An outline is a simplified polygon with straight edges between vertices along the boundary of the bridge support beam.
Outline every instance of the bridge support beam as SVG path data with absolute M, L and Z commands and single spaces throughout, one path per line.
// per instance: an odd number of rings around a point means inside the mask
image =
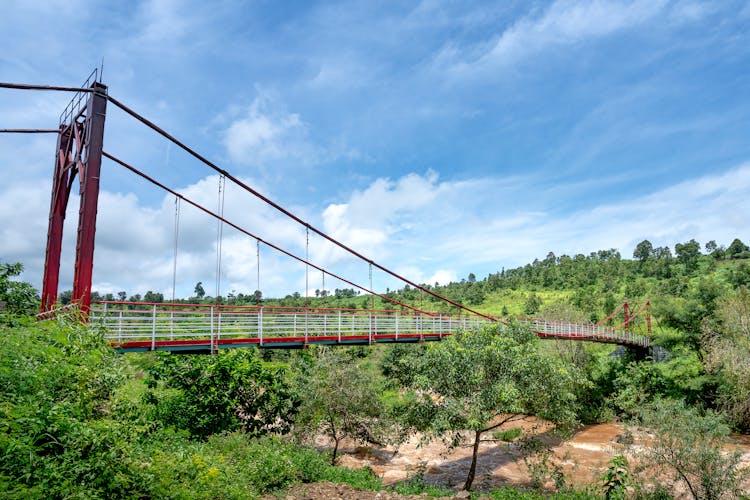
M 69 197 L 75 178 L 79 177 L 80 201 L 72 300 L 79 305 L 85 318 L 90 310 L 94 246 L 103 142 L 104 125 L 106 113 L 107 87 L 99 82 L 94 81 L 91 86 L 95 90 L 89 94 L 85 106 L 79 107 L 81 100 L 77 95 L 62 117 L 56 154 L 49 222 L 42 292 L 41 313 L 53 309 L 57 300 L 64 220 Z

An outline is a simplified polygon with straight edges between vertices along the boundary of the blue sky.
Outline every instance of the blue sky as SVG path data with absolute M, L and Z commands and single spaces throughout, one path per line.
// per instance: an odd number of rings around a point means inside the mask
M 617 247 L 626 258 L 642 238 L 668 247 L 691 238 L 728 245 L 734 237 L 750 238 L 750 2 L 679 1 L 365 2 L 159 1 L 115 2 L 73 0 L 4 3 L 0 20 L 0 81 L 76 86 L 104 60 L 104 80 L 112 94 L 300 216 L 381 263 L 418 282 L 444 282 L 521 265 L 554 251 L 559 256 Z M 174 236 L 174 200 L 111 163 L 104 163 L 93 287 L 105 292 L 156 290 L 171 295 Z M 40 285 L 55 137 L 0 136 L 0 260 L 25 262 L 25 278 Z M 218 178 L 209 170 L 110 106 L 105 130 L 105 149 L 214 208 L 218 203 Z M 178 242 L 178 295 L 187 295 L 199 280 L 215 293 L 216 223 L 183 207 Z M 304 256 L 304 230 L 230 186 L 225 197 L 225 213 L 253 232 Z M 69 95 L 1 90 L 0 127 L 54 127 Z M 255 242 L 224 230 L 220 292 L 250 292 L 258 286 Z M 304 290 L 304 268 L 262 248 L 260 288 L 269 296 Z M 369 270 L 313 237 L 309 250 L 311 260 L 366 285 Z M 68 215 L 61 286 L 69 288 L 77 207 L 75 197 Z M 375 288 L 400 286 L 376 272 Z M 323 287 L 321 276 L 309 276 L 310 289 Z M 345 286 L 328 278 L 326 288 Z

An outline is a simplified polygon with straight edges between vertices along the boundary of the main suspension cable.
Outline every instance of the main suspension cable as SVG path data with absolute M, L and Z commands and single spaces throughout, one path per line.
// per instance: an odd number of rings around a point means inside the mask
M 267 241 L 251 232 L 224 218 L 165 185 L 141 171 L 103 150 L 102 155 L 112 161 L 139 176 L 158 187 L 186 202 L 208 215 L 218 219 L 225 224 L 281 253 L 310 267 L 319 271 L 325 271 L 328 275 L 360 290 L 366 293 L 373 294 L 383 299 L 400 306 L 413 311 L 431 316 L 437 316 L 433 312 L 422 311 L 417 308 L 373 291 L 339 275 L 331 272 L 272 243 Z
M 0 129 L 0 133 L 5 133 L 28 134 L 44 134 L 53 133 L 57 134 L 61 131 L 58 129 Z
M 52 91 L 75 92 L 86 92 L 91 93 L 98 92 L 98 89 L 88 88 L 69 87 L 63 86 L 38 85 L 30 84 L 23 84 L 4 82 L 0 82 L 0 88 L 4 88 L 20 90 L 29 90 Z
M 105 97 L 114 105 L 156 132 L 171 141 L 192 156 L 222 175 L 229 179 L 234 183 L 298 223 L 351 254 L 396 278 L 443 301 L 492 321 L 498 321 L 494 317 L 481 313 L 448 298 L 440 295 L 417 284 L 366 257 L 355 250 L 318 229 L 240 180 L 179 140 L 151 121 L 108 94 Z
M 182 142 L 148 119 L 138 113 L 107 93 L 103 96 L 115 106 L 172 142 L 203 163 L 285 215 L 342 249 L 405 283 L 410 285 L 441 300 L 464 310 L 493 321 L 498 321 L 494 317 L 477 311 L 434 292 L 373 261 L 347 245 L 337 240 L 299 217 L 237 178 Z M 94 87 L 86 88 L 44 85 L 20 84 L 16 83 L 0 82 L 0 88 L 24 90 L 56 91 L 94 93 L 102 92 Z

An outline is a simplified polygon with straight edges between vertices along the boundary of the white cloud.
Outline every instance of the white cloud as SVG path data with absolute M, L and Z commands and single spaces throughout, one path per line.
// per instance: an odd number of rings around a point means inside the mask
M 300 162 L 306 165 L 317 162 L 318 153 L 307 138 L 307 128 L 298 114 L 286 112 L 276 99 L 272 98 L 269 94 L 260 92 L 243 116 L 234 120 L 226 129 L 223 141 L 230 157 L 234 162 L 244 165 L 262 165 L 279 159 L 288 159 Z
M 186 7 L 183 1 L 176 0 L 147 0 L 140 5 L 138 18 L 142 21 L 142 28 L 139 39 L 143 44 L 162 44 L 166 42 L 176 43 L 185 38 L 192 32 L 194 21 L 187 15 L 192 9 Z
M 346 203 L 331 204 L 322 212 L 323 228 L 330 236 L 359 251 L 366 256 L 385 255 L 388 251 L 384 244 L 393 236 L 410 229 L 420 221 L 413 214 L 432 204 L 440 194 L 441 189 L 436 172 L 428 171 L 424 176 L 409 174 L 395 181 L 383 178 L 378 179 L 363 191 L 354 191 Z M 326 253 L 321 247 L 316 257 L 326 262 L 334 262 L 347 255 L 343 252 L 332 248 Z
M 437 283 L 443 285 L 453 282 L 458 281 L 458 278 L 455 271 L 451 270 L 442 269 L 438 269 L 435 273 L 423 282 L 431 285 Z
M 447 45 L 436 57 L 437 67 L 447 66 L 449 71 L 456 76 L 467 77 L 471 75 L 475 77 L 485 76 L 485 72 L 496 68 L 513 64 L 527 57 L 541 52 L 601 38 L 628 29 L 636 28 L 653 19 L 661 13 L 667 3 L 665 0 L 638 0 L 631 2 L 604 0 L 573 1 L 567 0 L 557 0 L 540 14 L 533 12 L 529 15 L 520 19 L 503 31 L 494 43 L 482 44 L 480 55 L 466 59 L 464 54 L 474 54 L 475 48 L 459 48 L 454 44 Z
M 619 202 L 604 203 L 574 212 L 560 212 L 554 208 L 560 199 L 580 196 L 578 188 L 558 189 L 546 199 L 523 195 L 538 190 L 536 181 L 530 178 L 513 186 L 519 191 L 513 198 L 498 198 L 505 184 L 499 179 L 484 179 L 480 182 L 438 182 L 433 173 L 423 176 L 412 174 L 396 181 L 378 179 L 367 189 L 353 193 L 348 203 L 329 206 L 323 214 L 327 231 L 358 249 L 368 249 L 379 263 L 398 270 L 413 281 L 445 283 L 472 272 L 479 274 L 524 264 L 551 251 L 560 254 L 587 253 L 606 248 L 618 248 L 627 257 L 639 240 L 649 238 L 654 244 L 670 245 L 693 238 L 703 242 L 713 239 L 727 244 L 735 237 L 748 238 L 747 229 L 750 225 L 750 163 L 719 174 L 712 174 L 664 188 L 648 195 Z M 439 214 L 460 214 L 457 218 L 443 217 Z M 474 204 L 467 210 L 467 200 Z M 337 261 L 326 254 L 331 262 Z

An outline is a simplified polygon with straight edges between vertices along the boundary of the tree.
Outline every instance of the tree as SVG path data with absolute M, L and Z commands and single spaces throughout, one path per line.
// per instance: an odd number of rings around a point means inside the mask
M 729 283 L 735 288 L 737 289 L 741 287 L 750 288 L 750 267 L 746 262 L 741 262 L 732 270 L 730 270 L 728 278 Z
M 464 488 L 470 491 L 475 476 L 479 446 L 484 434 L 531 413 L 555 422 L 573 422 L 574 415 L 573 377 L 557 359 L 543 353 L 538 347 L 539 340 L 528 327 L 512 323 L 509 327 L 489 326 L 480 331 L 460 332 L 439 343 L 429 345 L 413 362 L 414 403 L 409 406 L 408 414 L 411 424 L 435 437 L 450 436 L 453 447 L 459 444 L 465 439 L 462 429 L 471 431 L 473 449 L 471 462 Z
M 118 299 L 120 301 L 125 301 L 127 297 L 127 293 L 125 291 L 121 291 L 117 293 Z
M 331 464 L 335 464 L 338 455 L 339 445 L 344 438 L 349 438 L 359 442 L 382 445 L 388 440 L 394 429 L 385 417 L 385 407 L 379 397 L 381 390 L 371 374 L 366 372 L 361 365 L 338 351 L 326 348 L 318 350 L 318 357 L 310 360 L 308 366 L 301 368 L 297 379 L 298 391 L 305 396 L 295 420 L 295 431 L 300 435 L 315 435 L 323 431 L 334 443 Z
M 735 238 L 726 251 L 726 256 L 731 259 L 750 258 L 750 248 L 737 238 Z
M 37 309 L 38 305 L 37 293 L 31 284 L 24 282 L 11 279 L 20 275 L 23 271 L 23 265 L 20 263 L 9 264 L 5 263 L 0 263 L 0 312 L 4 310 L 11 315 L 24 315 L 31 314 Z
M 194 288 L 194 292 L 196 296 L 198 299 L 202 299 L 205 295 L 205 290 L 202 284 L 202 282 L 197 282 Z
M 58 302 L 62 305 L 64 306 L 70 304 L 72 301 L 72 290 L 64 290 L 58 294 Z
M 635 422 L 639 428 L 650 429 L 653 433 L 646 437 L 650 444 L 642 448 L 636 453 L 647 468 L 650 478 L 661 471 L 671 475 L 674 483 L 681 482 L 695 499 L 715 499 L 741 496 L 741 481 L 748 473 L 740 469 L 741 452 L 724 453 L 722 447 L 728 443 L 729 429 L 721 415 L 709 410 L 702 412 L 696 408 L 686 406 L 684 402 L 676 400 L 658 400 L 641 408 L 638 418 Z
M 159 292 L 157 293 L 150 290 L 144 294 L 143 298 L 144 302 L 153 303 L 160 303 L 164 302 L 164 298 L 163 293 Z
M 527 299 L 524 306 L 524 314 L 528 315 L 532 315 L 538 312 L 543 303 L 541 298 L 536 295 L 537 294 L 532 292 Z
M 715 240 L 710 240 L 709 242 L 705 243 L 704 247 L 706 252 L 709 254 L 711 254 L 718 249 L 718 246 Z
M 652 256 L 653 252 L 653 246 L 649 240 L 644 240 L 636 245 L 633 255 L 633 258 L 639 260 L 641 267 Z
M 690 241 L 683 243 L 679 243 L 675 245 L 675 251 L 678 261 L 685 265 L 686 272 L 693 272 L 697 267 L 698 259 L 701 254 L 700 251 L 700 245 L 696 240 L 692 239 Z
M 704 323 L 703 343 L 706 349 L 704 360 L 707 370 L 719 378 L 718 404 L 720 408 L 726 412 L 734 426 L 745 432 L 750 431 L 750 365 L 747 361 L 750 357 L 750 293 L 742 287 L 735 295 L 720 298 L 716 311 L 716 320 L 714 324 Z

